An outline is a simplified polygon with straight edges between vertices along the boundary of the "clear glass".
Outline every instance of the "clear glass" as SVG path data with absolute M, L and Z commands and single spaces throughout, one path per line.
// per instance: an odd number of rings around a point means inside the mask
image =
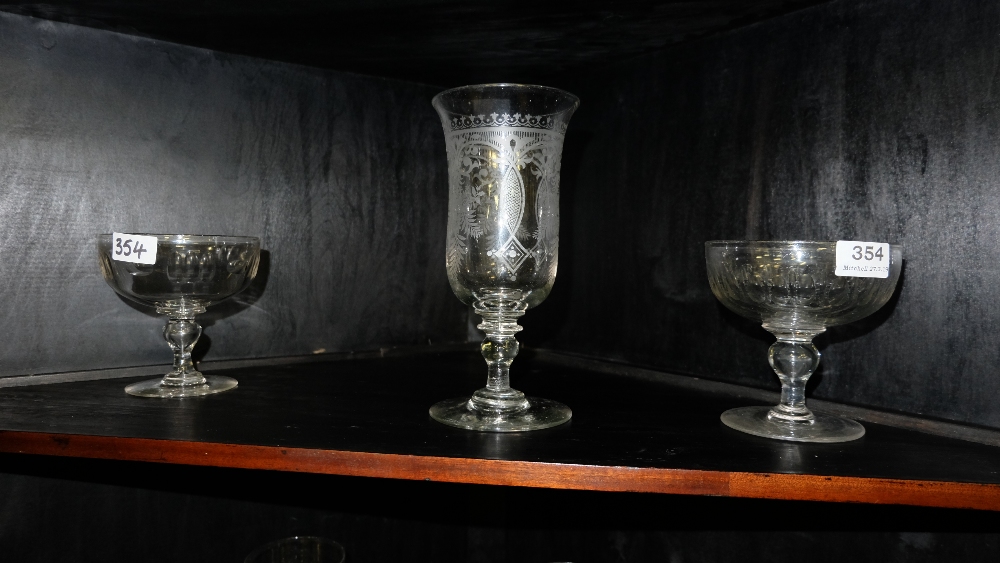
M 481 348 L 488 367 L 487 386 L 468 397 L 443 401 L 430 408 L 430 415 L 439 422 L 464 429 L 505 432 L 541 429 L 568 422 L 572 413 L 567 406 L 549 400 L 526 396 L 509 385 L 509 368 L 520 347 L 513 335 L 522 329 L 517 319 L 548 296 L 554 282 L 558 263 L 559 179 L 563 141 L 568 122 L 580 102 L 574 95 L 549 87 L 508 84 L 492 84 L 460 87 L 440 93 L 432 101 L 444 126 L 449 172 L 449 209 L 446 250 L 446 265 L 449 282 L 457 297 L 483 318 L 479 328 L 487 334 Z
M 338 543 L 330 539 L 308 536 L 298 536 L 272 542 L 258 548 L 247 557 L 244 563 L 343 563 L 345 559 L 345 549 Z
M 237 387 L 236 379 L 220 376 L 205 376 L 195 369 L 190 355 L 203 330 L 195 320 L 196 315 L 205 312 L 206 308 L 242 291 L 250 284 L 256 275 L 260 256 L 259 238 L 233 236 L 142 234 L 157 238 L 156 263 L 148 265 L 112 260 L 113 243 L 111 234 L 101 234 L 97 240 L 100 267 L 104 279 L 117 293 L 135 302 L 152 307 L 168 318 L 163 334 L 174 355 L 173 370 L 162 378 L 128 385 L 125 390 L 129 394 L 146 397 L 175 398 L 209 395 Z
M 782 386 L 781 401 L 776 407 L 745 407 L 726 411 L 721 418 L 726 425 L 737 430 L 762 437 L 805 442 L 841 442 L 857 439 L 864 435 L 864 427 L 855 421 L 811 412 L 805 405 L 805 384 L 819 365 L 820 354 L 811 341 L 828 327 L 856 321 L 873 313 L 883 306 L 894 293 L 901 269 L 902 249 L 897 245 L 890 245 L 888 278 L 847 277 L 835 275 L 836 242 L 788 241 L 708 241 L 706 245 L 706 259 L 709 283 L 714 294 L 727 308 L 747 318 L 757 321 L 777 339 L 768 352 L 769 363 L 778 376 Z

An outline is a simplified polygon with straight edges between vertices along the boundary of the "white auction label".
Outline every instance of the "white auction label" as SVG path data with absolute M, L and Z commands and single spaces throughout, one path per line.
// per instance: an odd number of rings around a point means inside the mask
M 155 236 L 145 236 L 114 232 L 112 240 L 112 258 L 117 261 L 129 262 L 143 264 L 154 264 L 156 260 L 157 240 Z
M 843 276 L 879 278 L 885 278 L 889 277 L 890 259 L 890 245 L 886 243 L 857 241 L 847 241 L 841 240 L 836 242 L 836 276 Z

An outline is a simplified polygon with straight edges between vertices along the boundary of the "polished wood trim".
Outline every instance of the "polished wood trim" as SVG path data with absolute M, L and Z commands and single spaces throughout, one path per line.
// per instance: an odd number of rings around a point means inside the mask
M 890 479 L 812 475 L 781 474 L 729 473 L 729 495 L 734 497 L 878 504 L 895 504 L 950 508 L 961 508 L 1000 511 L 1000 485 L 988 484 L 938 481 Z
M 880 504 L 891 504 L 1000 511 L 1000 485 L 968 483 L 791 474 L 776 474 L 567 464 L 468 458 L 455 458 L 300 448 L 30 432 L 0 431 L 0 452 L 191 465 L 459 483 L 618 492 L 657 493 Z

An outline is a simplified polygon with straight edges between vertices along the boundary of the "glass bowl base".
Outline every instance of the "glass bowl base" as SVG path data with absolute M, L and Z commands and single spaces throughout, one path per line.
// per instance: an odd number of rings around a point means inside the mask
M 141 397 L 168 398 L 196 397 L 223 392 L 236 388 L 238 384 L 237 380 L 229 377 L 206 375 L 206 383 L 201 385 L 187 386 L 170 386 L 162 385 L 162 379 L 147 380 L 129 385 L 124 389 L 128 394 Z
M 430 408 L 430 416 L 435 420 L 446 425 L 469 430 L 496 432 L 518 432 L 543 429 L 552 427 L 568 422 L 573 414 L 570 408 L 558 402 L 534 397 L 526 397 L 530 406 L 525 410 L 503 415 L 485 413 L 469 408 L 469 397 L 441 401 Z
M 728 410 L 721 415 L 722 423 L 735 430 L 761 437 L 775 439 L 805 442 L 830 443 L 851 441 L 861 438 L 865 433 L 864 427 L 855 421 L 843 418 L 815 413 L 816 419 L 811 423 L 788 423 L 769 420 L 767 415 L 771 407 L 745 407 Z

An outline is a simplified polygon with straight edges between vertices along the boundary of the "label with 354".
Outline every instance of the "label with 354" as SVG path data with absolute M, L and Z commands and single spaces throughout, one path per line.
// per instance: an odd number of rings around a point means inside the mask
M 156 258 L 157 240 L 155 236 L 148 236 L 114 232 L 112 236 L 112 260 L 144 264 L 155 264 Z
M 836 266 L 835 275 L 842 276 L 880 278 L 885 278 L 889 277 L 890 259 L 890 247 L 888 243 L 858 241 L 847 241 L 841 240 L 836 242 Z

